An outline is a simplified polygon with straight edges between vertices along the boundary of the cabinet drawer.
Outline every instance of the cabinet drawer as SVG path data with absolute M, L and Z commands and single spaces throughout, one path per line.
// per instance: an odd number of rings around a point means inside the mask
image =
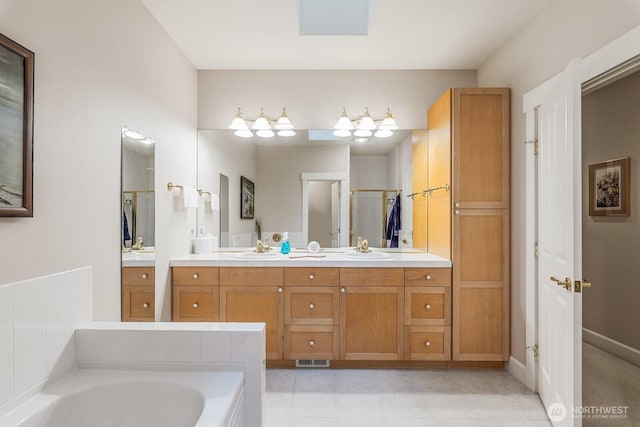
M 219 288 L 212 286 L 202 286 L 182 286 L 173 288 L 173 321 L 218 321 L 218 314 Z
M 337 326 L 287 326 L 285 330 L 285 359 L 290 360 L 303 359 L 324 359 L 333 360 L 338 358 L 338 347 L 339 343 Z
M 154 267 L 124 267 L 122 270 L 122 284 L 128 286 L 128 285 L 145 286 L 143 285 L 153 286 L 155 281 L 154 276 Z
M 192 286 L 196 285 L 215 286 L 219 284 L 219 267 L 172 267 L 172 286 Z
M 144 285 L 142 286 L 123 286 L 122 299 L 122 321 L 154 321 L 155 317 L 155 310 L 154 303 L 155 299 L 154 288 L 150 288 L 149 286 Z
M 406 307 L 405 316 L 405 325 L 433 325 L 446 326 L 450 325 L 451 315 L 451 289 L 447 287 L 416 287 L 412 288 L 405 288 Z
M 284 268 L 284 284 L 287 285 L 312 286 L 339 286 L 340 272 L 338 268 L 293 267 L 295 268 Z
M 285 324 L 337 325 L 339 318 L 339 293 L 337 287 L 285 287 L 285 316 L 284 320 Z
M 451 334 L 450 327 L 428 326 L 407 326 L 405 329 L 405 355 L 408 360 L 450 360 L 451 356 Z
M 430 269 L 424 268 L 405 268 L 405 286 L 451 286 L 451 269 L 447 268 L 436 268 Z
M 220 283 L 227 286 L 240 285 L 282 286 L 283 282 L 283 268 L 277 267 L 258 267 L 244 268 L 222 267 L 220 270 Z
M 404 268 L 340 268 L 340 286 L 404 286 Z

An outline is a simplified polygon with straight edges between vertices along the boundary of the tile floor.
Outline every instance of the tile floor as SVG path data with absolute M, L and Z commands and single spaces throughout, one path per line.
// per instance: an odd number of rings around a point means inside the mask
M 623 427 L 640 426 L 640 367 L 631 364 L 587 343 L 583 343 L 583 406 L 605 407 L 610 406 L 627 406 L 627 418 L 619 419 L 583 418 L 583 427 L 598 427 L 602 426 Z
M 533 393 L 506 371 L 494 370 L 353 370 L 307 369 L 274 370 L 269 369 L 267 373 L 267 392 L 265 398 L 265 427 L 272 427 L 454 427 L 547 427 L 551 425 L 537 394 Z

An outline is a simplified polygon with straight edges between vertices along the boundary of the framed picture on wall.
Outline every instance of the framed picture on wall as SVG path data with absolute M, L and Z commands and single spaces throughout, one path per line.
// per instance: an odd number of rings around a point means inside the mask
M 254 219 L 254 183 L 246 177 L 242 176 L 241 177 L 240 214 L 241 219 Z
M 629 216 L 630 212 L 630 158 L 624 158 L 611 160 L 589 165 L 589 216 Z
M 32 171 L 33 155 L 33 93 L 34 71 L 34 53 L 1 34 L 0 35 L 0 217 L 33 217 L 33 175 Z

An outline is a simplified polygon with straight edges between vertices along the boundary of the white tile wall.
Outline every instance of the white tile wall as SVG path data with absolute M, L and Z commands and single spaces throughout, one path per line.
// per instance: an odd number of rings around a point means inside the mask
M 71 367 L 75 360 L 75 339 L 73 333 L 74 327 L 92 321 L 92 267 L 86 267 L 6 285 L 0 287 L 0 415 L 18 401 L 36 393 L 50 375 L 63 371 Z
M 199 323 L 181 324 L 174 323 L 132 324 L 98 322 L 76 329 L 76 347 L 77 361 L 85 363 L 95 363 L 132 362 L 148 366 L 156 363 L 160 366 L 167 363 L 191 364 L 196 369 L 221 370 L 239 370 L 245 373 L 245 408 L 244 419 L 248 426 L 262 426 L 263 418 L 262 399 L 266 388 L 265 369 L 265 338 L 264 325 L 260 325 L 259 329 L 248 329 L 247 324 L 238 324 L 238 330 L 233 330 L 233 324 L 228 323 L 219 328 L 212 324 Z

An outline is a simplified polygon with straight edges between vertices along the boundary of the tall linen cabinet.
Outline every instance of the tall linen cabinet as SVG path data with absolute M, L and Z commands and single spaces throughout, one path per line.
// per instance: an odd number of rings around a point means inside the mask
M 413 192 L 435 189 L 424 196 L 427 204 L 427 248 L 429 252 L 452 259 L 452 359 L 459 361 L 507 361 L 509 354 L 509 171 L 510 158 L 509 145 L 510 123 L 509 88 L 463 88 L 447 90 L 429 109 L 426 169 L 426 179 L 421 190 L 415 181 Z M 419 203 L 420 196 L 414 196 L 414 203 Z M 414 163 L 414 169 L 426 166 Z

